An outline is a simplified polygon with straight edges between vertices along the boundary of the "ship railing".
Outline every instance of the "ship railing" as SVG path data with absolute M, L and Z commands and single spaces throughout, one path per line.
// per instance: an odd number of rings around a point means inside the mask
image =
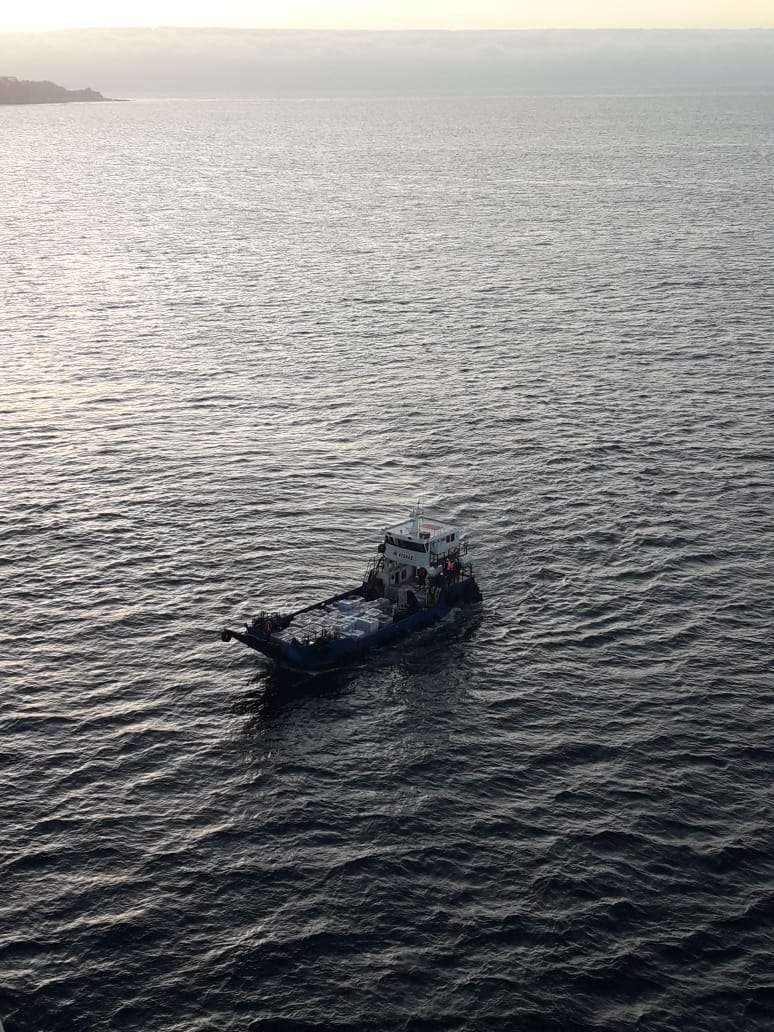
M 468 554 L 468 541 L 466 539 L 461 541 L 454 547 L 441 554 L 440 553 L 431 551 L 429 554 L 430 565 L 438 566 L 442 564 L 446 559 L 459 560 L 460 557 Z
M 363 578 L 363 584 L 366 591 L 366 597 L 368 597 L 368 593 L 374 590 L 374 584 L 377 580 L 379 575 L 384 569 L 384 556 L 380 555 L 371 559 L 365 572 Z
M 366 570 L 365 579 L 372 573 L 379 573 L 384 567 L 385 559 L 383 555 L 379 555 L 369 560 Z
M 258 614 L 254 616 L 251 623 L 246 625 L 248 632 L 256 632 L 270 635 L 287 627 L 290 623 L 291 618 L 286 614 L 279 612 L 270 612 L 262 609 Z

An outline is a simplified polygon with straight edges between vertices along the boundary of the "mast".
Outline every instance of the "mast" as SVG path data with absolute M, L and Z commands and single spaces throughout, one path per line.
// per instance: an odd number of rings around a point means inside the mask
M 412 521 L 412 528 L 411 533 L 418 539 L 420 530 L 420 521 L 424 513 L 421 496 L 409 512 L 409 517 Z

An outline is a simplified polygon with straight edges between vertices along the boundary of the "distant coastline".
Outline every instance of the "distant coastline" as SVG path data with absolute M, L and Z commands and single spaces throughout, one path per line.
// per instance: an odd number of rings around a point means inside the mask
M 89 88 L 74 90 L 69 90 L 59 85 L 49 81 L 20 80 L 12 76 L 0 76 L 0 105 L 12 105 L 79 102 L 103 102 L 113 99 L 104 97 L 101 93 Z

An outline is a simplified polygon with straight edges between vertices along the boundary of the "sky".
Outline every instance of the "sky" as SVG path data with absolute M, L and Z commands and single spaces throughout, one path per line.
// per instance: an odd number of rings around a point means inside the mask
M 25 3 L 0 3 L 0 32 L 29 31 L 91 27 L 170 26 L 227 26 L 251 28 L 338 29 L 491 29 L 568 28 L 727 28 L 774 27 L 774 0 L 580 0 L 31 0 Z
M 31 79 L 48 79 L 70 88 L 93 87 L 108 96 L 126 98 L 238 97 L 499 96 L 615 93 L 662 94 L 756 92 L 774 96 L 774 29 L 744 30 L 553 30 L 470 32 L 416 31 L 398 32 L 277 32 L 271 29 L 199 28 L 195 27 L 127 28 L 106 27 L 70 31 L 0 33 L 0 73 Z

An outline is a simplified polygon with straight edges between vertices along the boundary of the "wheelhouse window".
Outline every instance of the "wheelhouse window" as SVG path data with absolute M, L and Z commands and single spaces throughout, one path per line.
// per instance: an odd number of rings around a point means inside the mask
M 385 542 L 390 545 L 409 551 L 420 553 L 426 553 L 428 549 L 428 544 L 409 540 L 397 537 L 391 534 L 385 534 Z
M 403 549 L 420 553 L 426 553 L 427 549 L 427 545 L 423 543 L 415 542 L 404 539 L 396 538 L 394 542 L 395 545 Z

